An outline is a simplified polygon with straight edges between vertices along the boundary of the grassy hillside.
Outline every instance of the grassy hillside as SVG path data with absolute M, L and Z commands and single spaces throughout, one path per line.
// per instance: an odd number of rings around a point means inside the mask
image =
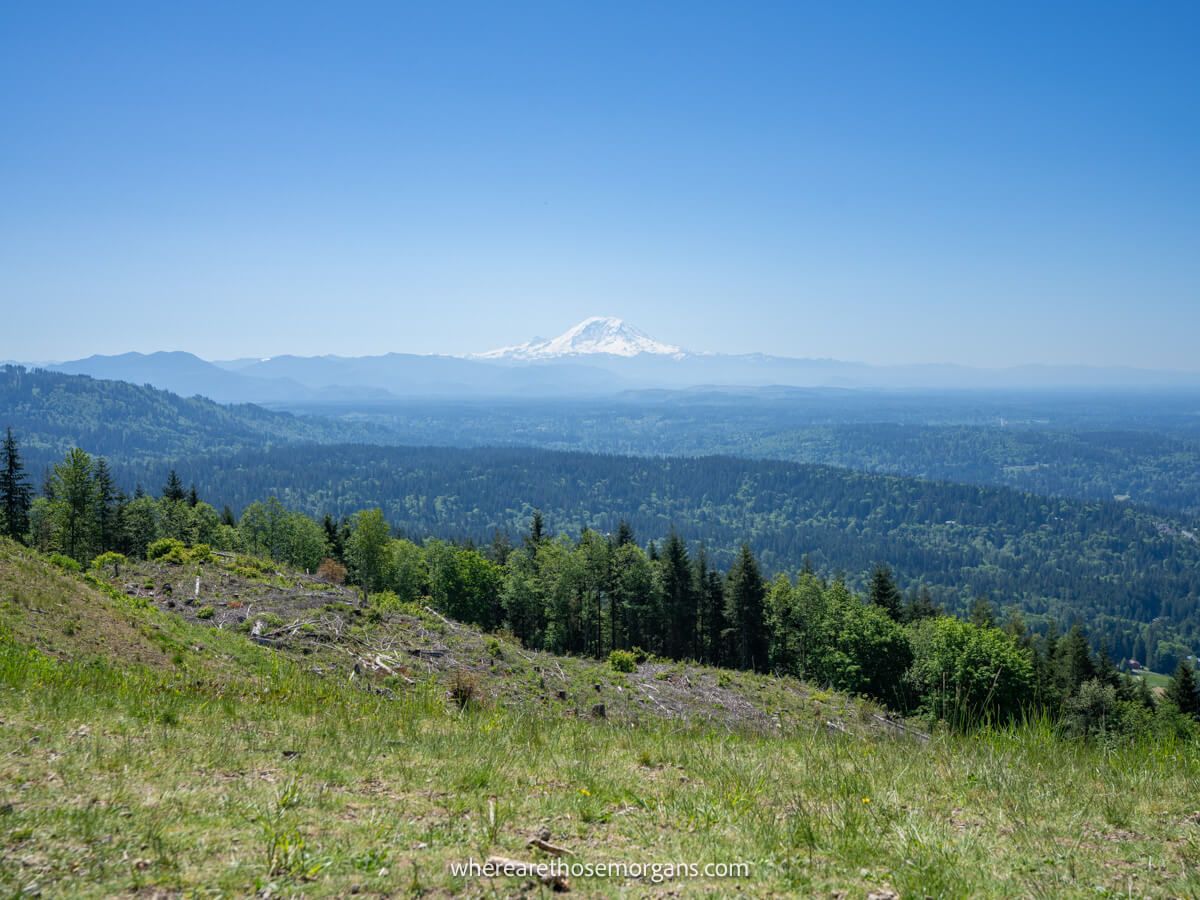
M 752 872 L 734 879 L 571 878 L 571 888 L 581 895 L 767 895 L 896 890 L 906 896 L 1189 895 L 1200 891 L 1200 820 L 1191 789 L 1200 773 L 1200 757 L 1192 745 L 1126 745 L 1107 748 L 1064 742 L 1037 725 L 1002 733 L 918 739 L 877 723 L 871 707 L 784 682 L 692 669 L 621 676 L 590 663 L 534 656 L 414 609 L 395 610 L 375 620 L 339 607 L 350 599 L 298 576 L 225 560 L 201 566 L 199 599 L 191 567 L 148 567 L 93 586 L 6 542 L 0 556 L 0 880 L 6 892 L 66 896 L 193 891 L 428 896 L 537 893 L 519 878 L 472 879 L 450 873 L 450 863 L 492 854 L 525 860 L 548 857 L 526 843 L 540 832 L 577 862 L 747 862 Z M 630 717 L 581 715 L 600 681 L 606 697 L 673 680 L 681 693 L 708 677 L 758 709 L 791 711 L 774 721 L 714 721 L 637 704 Z M 362 665 L 363 650 L 389 642 L 391 659 L 408 660 L 388 673 Z M 462 706 L 446 696 L 446 679 L 473 677 L 477 699 Z M 242 616 L 270 623 L 257 644 L 240 631 Z M 563 667 L 568 701 L 558 701 L 556 671 L 544 689 L 534 676 Z M 319 618 L 323 632 L 302 627 Z

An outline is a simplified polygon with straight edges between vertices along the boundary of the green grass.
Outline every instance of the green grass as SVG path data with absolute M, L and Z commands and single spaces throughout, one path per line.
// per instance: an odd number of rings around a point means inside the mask
M 1140 677 L 1144 679 L 1149 687 L 1166 689 L 1171 683 L 1171 676 L 1143 669 L 1138 673 Z
M 574 879 L 572 889 L 581 894 L 804 895 L 841 891 L 857 897 L 888 886 L 906 896 L 1189 896 L 1200 892 L 1200 804 L 1194 798 L 1200 763 L 1195 746 L 1165 742 L 1104 747 L 1062 741 L 1044 722 L 969 737 L 938 733 L 927 744 L 854 727 L 832 731 L 821 718 L 793 722 L 774 734 L 646 719 L 633 726 L 490 701 L 460 709 L 431 676 L 387 699 L 341 678 L 316 677 L 299 661 L 251 644 L 246 638 L 121 602 L 39 562 L 0 550 L 0 890 L 58 897 L 189 891 L 241 896 L 270 888 L 273 895 L 512 895 L 522 880 L 467 881 L 450 874 L 449 863 L 493 854 L 533 860 L 525 841 L 543 826 L 581 862 L 749 862 L 753 873 L 731 882 L 703 878 L 659 884 L 621 879 Z M 31 651 L 41 610 L 53 599 L 78 612 L 84 605 L 124 623 L 112 636 L 145 660 Z

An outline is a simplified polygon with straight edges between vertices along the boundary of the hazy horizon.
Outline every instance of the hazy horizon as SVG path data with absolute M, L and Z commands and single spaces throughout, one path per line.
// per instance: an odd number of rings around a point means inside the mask
M 116 357 L 132 354 L 151 355 L 157 353 L 187 353 L 207 362 L 219 364 L 251 360 L 264 361 L 284 357 L 314 358 L 325 357 L 349 358 L 384 355 L 388 353 L 408 354 L 423 356 L 446 356 L 463 359 L 477 359 L 479 353 L 502 348 L 488 347 L 466 353 L 453 353 L 436 351 L 420 352 L 397 348 L 376 354 L 324 353 L 303 353 L 247 354 L 239 356 L 207 356 L 184 347 L 165 346 L 148 349 L 134 349 L 89 353 L 76 357 L 32 359 L 2 357 L 0 361 L 31 365 L 55 365 L 95 356 Z M 800 359 L 829 360 L 844 363 L 880 367 L 930 366 L 963 367 L 975 369 L 1003 369 L 1029 367 L 1064 368 L 1103 368 L 1200 374 L 1200 368 L 1175 368 L 1163 366 L 1143 366 L 1119 364 L 1093 364 L 1068 361 L 1040 361 L 989 366 L 953 360 L 899 361 L 888 363 L 877 363 L 866 360 L 829 357 L 790 357 Z M 724 351 L 690 347 L 680 347 L 685 353 L 700 355 L 727 355 Z M 542 339 L 555 336 L 560 332 L 550 332 L 546 334 L 531 335 L 526 340 Z M 586 354 L 572 358 L 586 365 Z M 651 334 L 652 338 L 661 338 L 670 343 L 669 337 Z
M 366 4 L 351 11 L 212 4 L 196 11 L 138 3 L 115 8 L 70 6 L 0 10 L 0 92 L 12 140 L 0 144 L 0 293 L 7 316 L 0 358 L 61 361 L 97 354 L 184 349 L 206 359 L 399 352 L 462 355 L 554 335 L 589 315 L 618 315 L 655 338 L 698 351 L 909 364 L 1121 366 L 1194 372 L 1200 320 L 1200 55 L 1200 10 L 1189 5 L 1049 11 L 1042 7 L 881 6 L 856 10 L 614 5 L 603 9 L 475 6 L 453 11 Z

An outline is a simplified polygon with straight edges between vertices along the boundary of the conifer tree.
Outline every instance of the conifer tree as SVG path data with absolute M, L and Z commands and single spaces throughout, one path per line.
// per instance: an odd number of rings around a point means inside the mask
M 702 546 L 696 560 L 694 592 L 698 602 L 697 644 L 698 658 L 711 665 L 720 665 L 723 659 L 722 636 L 726 629 L 724 593 L 720 576 L 716 569 L 709 567 L 705 550 Z
M 532 516 L 529 535 L 526 538 L 526 545 L 535 551 L 545 539 L 544 530 L 544 520 L 540 510 L 535 510 Z
M 185 498 L 185 491 L 176 470 L 172 468 L 169 472 L 167 481 L 162 492 L 162 499 L 170 501 L 183 501 Z
M 1080 625 L 1074 625 L 1058 646 L 1060 680 L 1065 696 L 1073 695 L 1083 683 L 1095 677 L 1096 672 L 1090 649 L 1085 635 Z
M 1109 653 L 1107 641 L 1102 640 L 1095 660 L 1095 677 L 1103 683 L 1115 688 L 1120 686 L 1120 675 Z
M 122 554 L 129 555 L 130 549 L 126 531 L 126 521 L 130 503 L 130 499 L 123 490 L 117 489 L 114 507 L 113 542 L 113 549 Z
M 889 567 L 883 564 L 877 564 L 872 573 L 869 591 L 869 598 L 871 603 L 881 608 L 894 620 L 899 620 L 901 616 L 902 597 Z
M 99 551 L 116 549 L 118 527 L 116 502 L 117 494 L 107 462 L 102 456 L 94 462 L 94 487 L 96 542 Z
M 927 586 L 922 584 L 919 589 L 912 593 L 903 611 L 903 622 L 917 622 L 924 619 L 936 617 L 941 614 L 941 610 L 933 600 L 932 596 Z
M 666 655 L 676 659 L 696 657 L 696 635 L 697 613 L 690 559 L 682 538 L 672 530 L 665 545 L 660 563 L 660 576 L 666 620 L 665 624 L 664 645 Z
M 768 648 L 765 624 L 765 606 L 766 588 L 757 563 L 748 545 L 743 544 L 736 559 L 727 576 L 727 613 L 733 657 L 731 662 L 744 669 L 765 670 L 768 664 Z
M 487 554 L 490 560 L 502 566 L 506 563 L 513 549 L 512 542 L 509 533 L 496 528 L 493 532 L 492 542 Z
M 1176 669 L 1171 683 L 1166 691 L 1166 697 L 1183 713 L 1195 719 L 1200 719 L 1200 695 L 1197 691 L 1197 686 L 1194 671 L 1186 660 L 1181 660 Z
M 615 546 L 619 547 L 634 543 L 635 539 L 632 527 L 627 520 L 621 518 L 614 540 Z
M 1147 709 L 1152 710 L 1156 707 L 1153 694 L 1145 677 L 1138 677 L 1134 679 L 1136 682 L 1136 688 L 1134 694 L 1134 698 Z
M 6 431 L 3 447 L 3 459 L 0 459 L 0 533 L 15 540 L 23 540 L 29 529 L 29 512 L 32 500 L 32 492 L 24 473 L 24 469 L 17 442 L 10 426 Z
M 56 541 L 65 554 L 81 562 L 89 561 L 95 546 L 95 513 L 96 501 L 92 459 L 83 449 L 75 448 L 67 456 L 63 462 L 55 466 L 51 479 L 51 492 Z
M 343 532 L 330 514 L 326 513 L 322 523 L 330 553 L 331 558 L 341 563 L 345 563 L 345 542 Z

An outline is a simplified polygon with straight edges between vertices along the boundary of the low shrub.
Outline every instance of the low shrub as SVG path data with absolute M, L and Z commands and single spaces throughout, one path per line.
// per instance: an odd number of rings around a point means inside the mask
M 609 664 L 614 671 L 626 673 L 631 673 L 635 671 L 638 664 L 634 653 L 626 650 L 618 650 L 612 651 L 609 655 L 608 660 Z
M 50 555 L 48 559 L 51 563 L 62 570 L 74 573 L 79 573 L 83 570 L 79 562 L 72 558 L 63 554 L 57 552 Z
M 161 538 L 152 542 L 147 549 L 147 559 L 156 560 L 169 564 L 182 564 L 188 562 L 188 552 L 183 542 L 174 538 Z
M 113 577 L 119 577 L 120 573 L 120 568 L 127 563 L 127 559 L 123 554 L 111 551 L 108 551 L 95 557 L 90 564 L 90 568 L 94 570 L 100 570 L 111 568 Z

